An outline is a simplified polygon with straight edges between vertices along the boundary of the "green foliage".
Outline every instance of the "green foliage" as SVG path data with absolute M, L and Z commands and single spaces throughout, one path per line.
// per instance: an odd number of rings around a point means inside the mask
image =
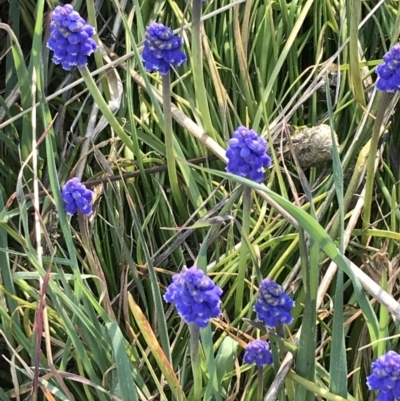
M 194 395 L 190 353 L 190 332 L 173 307 L 164 303 L 162 296 L 174 273 L 197 263 L 223 290 L 223 314 L 200 333 L 201 399 L 258 401 L 257 383 L 262 379 L 265 400 L 314 400 L 316 396 L 331 400 L 375 399 L 364 383 L 372 360 L 388 350 L 396 348 L 400 305 L 391 297 L 382 299 L 371 284 L 357 276 L 360 267 L 397 300 L 399 293 L 399 229 L 400 117 L 393 112 L 399 97 L 374 93 L 374 69 L 389 46 L 397 40 L 400 23 L 399 2 L 386 1 L 378 7 L 367 1 L 322 0 L 217 2 L 208 0 L 202 4 L 204 35 L 186 25 L 194 19 L 189 2 L 94 0 L 73 2 L 76 9 L 94 25 L 103 47 L 86 68 L 67 72 L 54 65 L 45 44 L 49 33 L 50 13 L 57 1 L 12 0 L 0 3 L 0 50 L 4 61 L 0 80 L 0 399 L 67 400 L 192 400 Z M 144 71 L 140 56 L 146 25 L 156 20 L 172 27 L 183 37 L 189 62 L 171 72 L 172 130 L 166 128 L 160 75 Z M 234 129 L 241 124 L 255 129 L 268 140 L 274 163 L 263 186 L 226 173 L 224 149 Z M 267 276 L 279 282 L 295 298 L 294 322 L 278 334 L 255 322 L 253 307 L 259 281 Z M 302 170 L 302 154 L 292 157 L 286 134 L 300 126 L 312 127 L 327 123 L 338 137 L 333 160 Z M 87 218 L 65 215 L 59 186 L 76 174 L 95 192 L 94 214 Z M 243 349 L 251 339 L 261 337 L 271 340 L 276 363 L 260 372 L 242 363 Z M 281 392 L 274 382 L 286 356 L 294 365 L 283 367 Z M 362 202 L 366 185 L 368 205 L 363 219 Z M 203 69 L 190 64 L 202 56 Z M 171 164 L 173 158 L 176 179 L 170 180 Z M 382 152 L 374 166 L 375 147 Z

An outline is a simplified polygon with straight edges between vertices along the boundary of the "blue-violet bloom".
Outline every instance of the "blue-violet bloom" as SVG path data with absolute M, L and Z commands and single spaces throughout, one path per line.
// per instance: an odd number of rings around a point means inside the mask
M 78 211 L 83 214 L 90 215 L 93 211 L 91 203 L 93 199 L 94 194 L 92 190 L 87 189 L 85 185 L 81 183 L 79 178 L 75 177 L 66 182 L 62 189 L 62 198 L 64 202 L 65 208 L 68 214 L 74 214 Z
M 396 400 L 400 401 L 400 355 L 393 351 L 389 351 L 372 363 L 372 373 L 367 378 L 367 384 L 370 390 L 375 390 L 379 391 L 377 401 L 392 401 Z
M 213 281 L 201 270 L 194 266 L 188 269 L 184 267 L 181 273 L 174 275 L 172 283 L 168 287 L 164 297 L 165 301 L 171 303 L 175 303 L 178 313 L 186 323 L 193 323 L 201 328 L 205 328 L 212 317 L 217 317 L 221 314 L 220 302 L 220 298 L 222 294 L 221 288 L 213 283 Z
M 178 66 L 187 61 L 186 55 L 180 50 L 183 43 L 181 38 L 173 33 L 172 29 L 161 24 L 154 22 L 147 26 L 144 43 L 144 49 L 142 54 L 142 58 L 144 62 L 144 66 L 147 71 L 159 71 L 163 76 L 167 74 L 172 66 Z
M 258 366 L 260 366 L 272 364 L 273 360 L 273 357 L 268 343 L 265 341 L 257 339 L 252 341 L 248 343 L 244 356 L 243 361 L 248 364 L 254 363 Z
M 291 309 L 295 307 L 295 303 L 291 297 L 285 293 L 282 287 L 274 281 L 268 278 L 262 280 L 256 302 L 254 308 L 257 314 L 257 319 L 265 323 L 270 328 L 276 327 L 278 323 L 289 324 L 294 320 L 291 314 Z
M 80 67 L 85 67 L 88 63 L 87 57 L 98 50 L 98 46 L 92 37 L 95 33 L 95 29 L 87 23 L 80 15 L 70 4 L 56 7 L 52 14 L 52 20 L 50 26 L 50 36 L 46 46 L 52 50 L 54 54 L 52 59 L 55 64 L 61 64 L 63 69 L 68 70 L 75 66 Z
M 258 183 L 262 183 L 264 180 L 264 172 L 271 164 L 271 158 L 266 152 L 267 148 L 266 141 L 253 130 L 240 125 L 233 134 L 233 138 L 229 140 L 229 147 L 226 152 L 228 163 L 226 169 L 229 172 L 244 177 L 249 178 Z
M 376 88 L 381 91 L 392 92 L 400 90 L 400 44 L 395 44 L 383 57 L 384 63 L 379 65 L 376 70 L 378 77 Z

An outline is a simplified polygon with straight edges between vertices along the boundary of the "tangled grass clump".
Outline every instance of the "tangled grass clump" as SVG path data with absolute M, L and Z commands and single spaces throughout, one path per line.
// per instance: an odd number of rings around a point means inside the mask
M 398 367 L 399 273 L 399 144 L 397 102 L 398 46 L 398 3 L 384 2 L 371 11 L 368 2 L 299 2 L 293 3 L 233 2 L 149 3 L 77 1 L 60 7 L 53 1 L 12 0 L 0 3 L 1 23 L 0 48 L 5 67 L 0 72 L 0 400 L 180 400 L 307 401 L 400 400 Z M 310 160 L 309 148 L 324 149 L 324 156 Z M 336 75 L 330 87 L 327 73 Z

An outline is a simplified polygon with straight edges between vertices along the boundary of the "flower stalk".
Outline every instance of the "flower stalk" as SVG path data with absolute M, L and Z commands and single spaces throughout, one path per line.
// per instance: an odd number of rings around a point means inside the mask
M 244 292 L 245 276 L 247 268 L 247 259 L 250 252 L 248 248 L 250 226 L 251 204 L 251 197 L 252 191 L 250 187 L 245 186 L 243 192 L 243 209 L 241 241 L 241 246 L 239 260 L 238 273 L 236 283 L 235 310 L 235 315 L 240 315 L 243 307 L 243 296 Z
M 202 381 L 200 361 L 199 335 L 200 331 L 199 327 L 195 323 L 189 324 L 190 336 L 190 350 L 191 362 L 193 377 L 193 401 L 200 401 L 202 392 Z
M 262 366 L 258 366 L 257 369 L 257 401 L 262 401 L 263 399 L 263 368 Z

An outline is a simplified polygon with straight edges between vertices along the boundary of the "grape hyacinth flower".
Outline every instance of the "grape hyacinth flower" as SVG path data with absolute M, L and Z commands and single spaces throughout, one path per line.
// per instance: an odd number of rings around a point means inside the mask
M 179 314 L 186 323 L 193 323 L 201 328 L 205 328 L 212 317 L 217 317 L 221 314 L 220 303 L 220 298 L 222 291 L 220 287 L 214 284 L 212 280 L 201 270 L 194 266 L 188 269 L 184 267 L 181 273 L 174 275 L 172 283 L 168 287 L 164 297 L 165 301 L 171 303 L 175 303 Z
M 290 310 L 295 306 L 295 303 L 291 297 L 285 293 L 282 287 L 274 281 L 266 277 L 261 283 L 255 306 L 254 308 L 257 314 L 257 319 L 265 323 L 270 328 L 276 327 L 279 323 L 290 324 L 293 320 Z
M 367 378 L 367 384 L 370 390 L 375 390 L 379 391 L 377 401 L 393 401 L 397 400 L 400 401 L 400 355 L 393 351 L 389 351 L 372 363 L 372 373 Z
M 144 62 L 144 66 L 147 71 L 159 71 L 162 75 L 166 75 L 172 66 L 179 66 L 188 60 L 186 56 L 180 49 L 183 43 L 181 38 L 173 33 L 172 29 L 161 24 L 154 22 L 147 26 L 144 43 L 144 49 L 142 54 L 142 58 Z
M 87 23 L 80 15 L 69 3 L 65 5 L 56 7 L 52 14 L 52 20 L 50 26 L 50 35 L 47 45 L 54 53 L 52 60 L 56 64 L 61 64 L 63 69 L 68 70 L 75 66 L 80 67 L 85 67 L 88 63 L 87 57 L 98 50 L 98 46 L 92 37 L 95 33 L 95 29 Z
M 376 72 L 378 76 L 378 79 L 376 84 L 376 88 L 381 91 L 392 92 L 400 90 L 400 44 L 395 44 L 383 57 L 384 63 L 378 65 Z
M 244 353 L 243 361 L 248 364 L 254 363 L 258 366 L 260 366 L 272 364 L 273 358 L 269 345 L 266 341 L 261 340 L 257 339 L 259 340 L 254 340 L 248 343 L 245 354 Z
M 258 183 L 262 183 L 264 180 L 264 172 L 271 164 L 271 159 L 266 152 L 266 141 L 253 130 L 240 125 L 233 134 L 233 138 L 229 140 L 229 147 L 226 152 L 228 162 L 226 170 L 231 173 L 248 178 Z
M 65 208 L 68 214 L 73 215 L 78 211 L 83 214 L 90 215 L 93 211 L 91 203 L 93 199 L 94 193 L 89 189 L 87 189 L 85 185 L 81 183 L 79 178 L 75 177 L 66 182 L 62 189 L 62 198 L 64 202 Z

